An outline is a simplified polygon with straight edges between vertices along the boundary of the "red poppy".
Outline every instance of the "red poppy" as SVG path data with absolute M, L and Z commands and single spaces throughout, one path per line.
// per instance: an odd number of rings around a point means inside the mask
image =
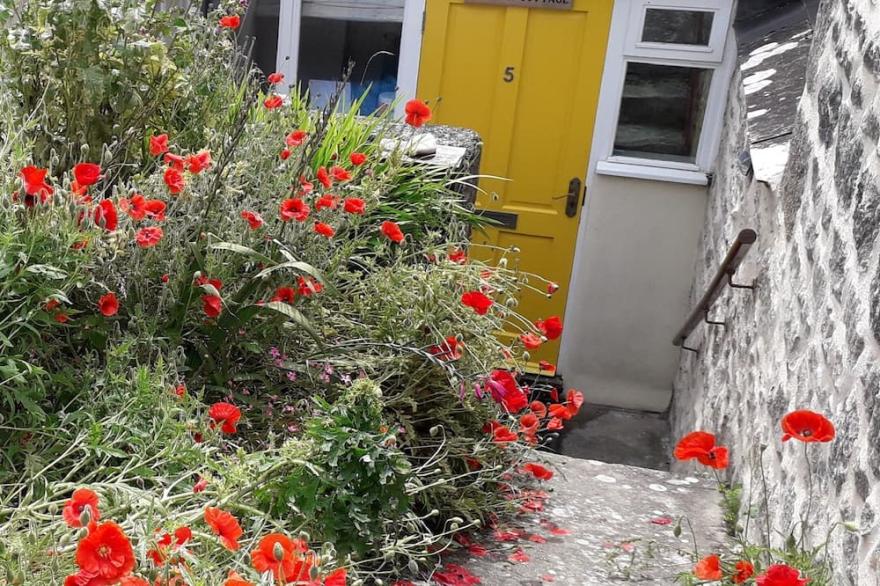
M 365 213 L 365 201 L 360 198 L 348 198 L 344 200 L 344 205 L 343 207 L 344 211 L 348 213 L 361 215 Z
M 209 150 L 203 150 L 195 154 L 187 156 L 185 160 L 186 161 L 187 169 L 194 174 L 198 174 L 209 167 L 212 163 L 211 154 Z
M 330 171 L 333 177 L 336 181 L 343 182 L 351 180 L 351 174 L 347 170 L 342 167 L 338 166 L 333 166 Z
M 302 145 L 305 140 L 308 136 L 306 132 L 302 130 L 296 130 L 286 135 L 285 141 L 288 146 L 294 147 Z
M 227 402 L 217 402 L 210 406 L 208 414 L 212 422 L 212 427 L 217 424 L 222 424 L 221 431 L 225 434 L 233 434 L 237 432 L 236 425 L 241 416 L 241 412 L 237 406 Z
M 53 315 L 53 318 L 57 323 L 64 324 L 68 322 L 70 318 L 65 312 L 59 311 Z
M 456 249 L 448 254 L 447 258 L 452 262 L 458 264 L 465 264 L 468 258 L 466 252 L 460 249 Z
M 243 210 L 240 215 L 247 222 L 251 229 L 255 230 L 260 228 L 264 223 L 264 222 L 260 214 L 256 212 L 248 210 Z
M 404 241 L 405 237 L 398 224 L 392 221 L 385 221 L 381 226 L 381 231 L 387 238 L 396 243 L 401 243 Z
M 420 100 L 414 99 L 407 102 L 405 106 L 405 123 L 417 128 L 420 127 L 430 120 L 432 115 L 430 107 L 424 102 Z
M 338 205 L 338 199 L 335 195 L 329 194 L 323 194 L 319 199 L 315 201 L 315 210 L 318 211 L 322 209 L 336 209 Z
M 104 199 L 97 204 L 94 213 L 94 220 L 97 225 L 111 232 L 117 229 L 118 223 L 118 218 L 116 208 L 112 201 L 108 199 Z
M 561 420 L 569 420 L 573 417 L 571 410 L 569 410 L 567 405 L 559 404 L 555 404 L 550 405 L 548 410 L 551 417 L 557 418 Z
M 533 333 L 529 332 L 520 335 L 520 339 L 525 347 L 528 349 L 535 349 L 541 346 L 543 342 L 541 337 Z
M 535 324 L 538 329 L 543 332 L 546 337 L 550 340 L 554 340 L 560 337 L 562 332 L 562 322 L 558 316 L 552 316 L 544 320 L 538 320 Z
M 554 282 L 548 282 L 546 289 L 547 290 L 547 294 L 550 295 L 554 294 L 559 289 L 559 285 Z
M 45 203 L 54 191 L 52 187 L 46 183 L 46 177 L 48 174 L 48 169 L 41 169 L 34 166 L 27 166 L 21 169 L 20 174 L 24 184 L 24 188 L 27 195 L 40 197 L 41 203 Z
M 550 480 L 553 476 L 553 472 L 540 464 L 534 463 L 527 463 L 523 466 L 522 470 L 540 480 Z
M 322 166 L 317 170 L 316 177 L 318 180 L 324 187 L 329 189 L 332 185 L 332 180 L 326 168 Z
M 525 392 L 517 385 L 515 378 L 508 370 L 493 370 L 487 383 L 487 386 L 494 400 L 505 408 L 510 413 L 518 413 L 528 406 L 528 399 Z
M 352 152 L 349 157 L 350 162 L 355 166 L 360 166 L 366 162 L 367 157 L 364 153 L 356 152 Z
M 566 394 L 566 405 L 570 412 L 572 417 L 578 413 L 584 402 L 583 393 L 574 389 L 570 389 Z
M 219 18 L 219 23 L 221 27 L 226 28 L 233 30 L 237 29 L 240 25 L 241 20 L 238 15 L 227 15 Z
M 810 581 L 805 577 L 802 578 L 800 572 L 796 569 L 784 564 L 771 565 L 763 574 L 757 577 L 756 582 L 757 586 L 805 586 Z
M 563 420 L 557 417 L 552 417 L 547 425 L 547 430 L 551 431 L 555 431 L 562 430 L 564 426 Z
M 492 430 L 493 442 L 501 444 L 517 441 L 517 434 L 504 425 L 498 425 Z
M 829 442 L 835 438 L 835 428 L 831 421 L 821 414 L 808 410 L 798 410 L 787 414 L 783 418 L 781 424 L 784 432 L 783 441 L 787 441 L 793 438 L 806 443 L 821 442 Z
M 218 296 L 210 294 L 203 294 L 201 298 L 203 306 L 203 311 L 206 316 L 213 319 L 217 318 L 222 312 L 222 299 Z
M 446 586 L 471 586 L 481 584 L 481 580 L 472 574 L 464 567 L 454 564 L 445 564 L 442 571 L 436 571 L 433 575 L 433 580 L 437 583 Z
M 101 168 L 99 165 L 92 163 L 80 163 L 74 166 L 73 171 L 75 179 L 79 186 L 86 187 L 93 185 L 101 179 Z
M 492 299 L 488 297 L 480 291 L 470 291 L 463 294 L 461 298 L 462 304 L 473 309 L 478 315 L 486 315 L 494 303 Z
M 741 560 L 736 563 L 735 568 L 735 573 L 733 576 L 733 580 L 735 584 L 740 584 L 745 582 L 754 575 L 754 567 L 748 560 Z
M 185 157 L 168 152 L 166 152 L 163 158 L 164 163 L 170 167 L 175 169 L 179 171 L 183 171 L 185 167 L 186 163 Z
M 292 154 L 290 150 L 287 148 L 283 148 L 279 154 L 279 158 L 280 157 L 282 161 L 286 161 L 291 155 Z
M 696 564 L 693 570 L 694 576 L 701 580 L 720 580 L 722 577 L 722 572 L 720 563 L 720 559 L 718 555 L 713 554 L 703 558 Z
M 314 294 L 320 293 L 323 289 L 322 283 L 310 277 L 302 277 L 298 277 L 298 293 L 303 296 L 308 297 Z
M 703 465 L 716 469 L 723 469 L 728 467 L 728 448 L 721 446 L 715 446 L 715 435 L 701 431 L 695 431 L 684 436 L 678 443 L 674 451 L 674 456 L 679 460 L 697 459 Z
M 311 568 L 314 562 L 314 556 L 309 553 L 307 543 L 300 539 L 291 539 L 282 533 L 270 533 L 261 539 L 258 545 L 251 553 L 251 561 L 254 568 L 261 574 L 270 571 L 276 580 L 283 583 L 299 582 L 309 580 Z
M 89 522 L 97 522 L 100 518 L 100 512 L 98 507 L 99 501 L 98 495 L 89 489 L 83 488 L 79 488 L 74 491 L 70 499 L 66 502 L 62 512 L 62 517 L 69 527 L 75 528 L 79 528 L 83 526 L 82 519 L 82 514 L 84 510 L 89 509 Z
M 209 278 L 205 275 L 200 275 L 194 282 L 195 285 L 198 286 L 210 285 L 218 291 L 222 290 L 223 286 L 223 282 L 219 279 L 215 279 Z
M 460 347 L 464 345 L 463 343 L 459 342 L 456 336 L 447 336 L 445 340 L 438 345 L 431 346 L 428 350 L 428 352 L 441 361 L 452 361 L 460 359 L 462 357 L 462 353 Z
M 347 580 L 347 570 L 344 568 L 340 568 L 335 570 L 326 576 L 324 580 L 324 586 L 346 586 Z
M 149 582 L 141 577 L 133 576 L 127 576 L 120 581 L 120 586 L 151 586 Z
M 163 179 L 171 194 L 180 194 L 185 188 L 185 180 L 183 175 L 180 170 L 179 170 L 174 167 L 169 167 L 164 171 Z
M 233 571 L 230 571 L 226 580 L 223 584 L 223 586 L 254 586 L 252 583 L 244 579 L 237 573 Z
M 539 420 L 537 415 L 533 412 L 529 412 L 519 418 L 520 425 L 523 430 L 536 431 L 539 424 Z
M 100 297 L 98 301 L 98 307 L 102 315 L 106 317 L 110 317 L 117 314 L 119 308 L 119 304 L 116 295 L 112 292 L 108 292 L 108 293 Z
M 88 535 L 83 538 L 77 546 L 75 558 L 81 573 L 105 580 L 108 585 L 131 573 L 135 565 L 135 559 L 131 544 L 118 524 L 111 522 L 106 522 L 92 528 Z
M 299 178 L 301 193 L 304 194 L 308 194 L 312 192 L 314 188 L 313 183 L 309 182 L 304 175 Z
M 134 194 L 130 199 L 126 198 L 121 198 L 119 201 L 119 208 L 135 221 L 143 220 L 147 215 L 146 198 L 140 194 Z
M 205 521 L 211 528 L 214 534 L 220 537 L 222 543 L 229 551 L 236 551 L 241 547 L 237 539 L 243 535 L 243 531 L 235 517 L 230 513 L 214 507 L 206 507 L 204 515 Z
M 332 238 L 335 234 L 335 229 L 328 224 L 321 222 L 316 222 L 314 226 L 314 231 L 318 234 L 324 236 L 328 238 Z
M 543 372 L 547 372 L 553 374 L 556 369 L 555 365 L 542 359 L 539 363 L 539 369 Z
M 280 208 L 280 216 L 282 220 L 286 222 L 293 219 L 299 222 L 303 222 L 308 218 L 310 211 L 309 206 L 302 199 L 296 198 L 289 198 L 282 201 Z
M 530 410 L 538 417 L 542 418 L 546 416 L 547 412 L 546 406 L 543 402 L 539 401 L 533 401 L 529 406 Z
M 283 99 L 280 95 L 272 94 L 265 99 L 263 103 L 266 109 L 275 109 L 281 107 L 283 104 Z
M 296 292 L 294 288 L 290 287 L 278 287 L 275 294 L 270 301 L 277 302 L 283 302 L 289 304 L 293 304 L 295 300 Z
M 149 150 L 152 156 L 157 156 L 162 155 L 168 151 L 168 134 L 161 134 L 159 135 L 150 136 L 149 141 Z
M 163 236 L 163 230 L 158 227 L 145 227 L 137 230 L 135 240 L 139 247 L 144 248 L 149 248 L 158 244 L 161 240 Z
M 284 74 L 279 72 L 275 72 L 268 75 L 267 78 L 268 83 L 273 84 L 271 85 L 276 85 L 280 83 L 284 80 Z
M 208 482 L 207 478 L 202 477 L 198 477 L 198 480 L 194 483 L 192 491 L 196 494 L 203 492 L 207 488 Z
M 88 204 L 92 202 L 92 197 L 88 193 L 88 186 L 82 186 L 74 179 L 70 185 L 70 190 L 72 194 L 76 197 L 77 204 L 84 205 Z

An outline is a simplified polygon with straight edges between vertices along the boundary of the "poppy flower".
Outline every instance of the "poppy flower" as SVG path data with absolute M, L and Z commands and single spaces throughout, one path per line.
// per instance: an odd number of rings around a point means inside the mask
M 562 331 L 562 322 L 558 316 L 553 316 L 543 320 L 538 320 L 535 324 L 538 329 L 550 340 L 558 339 L 561 335 Z
M 118 217 L 116 208 L 112 201 L 108 199 L 103 199 L 96 207 L 94 213 L 94 218 L 95 224 L 110 232 L 116 230 L 118 223 Z
M 209 318 L 216 319 L 222 312 L 222 299 L 218 296 L 210 294 L 203 294 L 201 298 L 203 306 L 203 313 Z
M 263 103 L 265 108 L 270 110 L 280 108 L 283 104 L 283 99 L 280 95 L 272 94 L 265 99 Z
M 576 415 L 579 411 L 584 402 L 583 393 L 574 389 L 570 389 L 566 394 L 566 405 L 572 416 Z
M 517 440 L 517 434 L 504 425 L 498 425 L 492 431 L 493 441 L 500 444 L 514 442 Z
M 186 165 L 186 159 L 185 157 L 168 152 L 166 152 L 163 158 L 164 163 L 169 166 L 179 171 L 183 171 Z
M 698 562 L 693 569 L 693 573 L 695 577 L 701 580 L 720 580 L 722 577 L 722 571 L 720 563 L 720 559 L 718 555 L 713 554 L 705 557 Z
M 252 230 L 256 230 L 260 228 L 264 223 L 263 219 L 259 213 L 249 210 L 243 210 L 240 215 L 248 224 Z
M 292 154 L 290 150 L 287 148 L 283 148 L 279 154 L 279 156 L 282 161 L 286 161 L 291 155 Z
M 335 570 L 329 574 L 324 578 L 324 586 L 346 586 L 347 580 L 347 570 L 344 568 L 340 568 Z
M 106 317 L 110 317 L 116 314 L 119 308 L 119 304 L 116 295 L 112 292 L 108 292 L 108 293 L 100 297 L 98 301 L 98 307 L 102 315 Z
M 472 574 L 465 568 L 459 565 L 453 564 L 445 564 L 442 569 L 435 572 L 432 577 L 434 582 L 446 586 L 471 586 L 481 584 L 481 580 Z
M 550 480 L 553 476 L 553 472 L 540 464 L 534 463 L 526 463 L 522 468 L 523 472 L 530 474 L 537 479 L 542 480 Z
M 441 361 L 452 361 L 460 359 L 462 356 L 461 349 L 458 347 L 464 345 L 463 343 L 459 342 L 456 336 L 447 336 L 445 340 L 438 345 L 431 346 L 428 350 L 428 352 Z
M 298 293 L 303 296 L 308 297 L 314 294 L 319 293 L 323 290 L 323 284 L 316 280 L 310 277 L 304 277 L 300 276 L 298 279 Z
M 223 586 L 254 586 L 254 584 L 244 579 L 237 573 L 233 571 L 230 571 L 226 580 L 224 581 Z
M 488 297 L 480 291 L 470 291 L 463 294 L 461 298 L 462 304 L 473 309 L 478 315 L 486 315 L 494 303 L 492 299 Z
M 701 431 L 695 431 L 684 436 L 678 443 L 674 451 L 674 456 L 680 461 L 696 459 L 702 464 L 714 469 L 723 469 L 728 467 L 728 448 L 715 445 L 715 435 Z
M 567 407 L 567 405 L 559 404 L 554 403 L 549 406 L 548 411 L 551 417 L 560 419 L 561 420 L 568 420 L 572 418 L 572 413 Z
M 556 369 L 556 365 L 544 360 L 540 360 L 538 366 L 539 364 L 539 369 L 543 372 L 554 373 Z
M 296 198 L 290 198 L 282 201 L 280 208 L 280 214 L 281 220 L 286 222 L 293 219 L 299 222 L 303 222 L 308 218 L 310 211 L 309 206 L 302 199 Z
M 303 194 L 308 194 L 312 192 L 314 188 L 313 183 L 309 182 L 304 175 L 299 178 L 300 185 L 300 189 Z
M 360 166 L 366 162 L 367 156 L 363 153 L 358 152 L 354 152 L 349 155 L 349 159 L 351 163 L 355 166 Z
M 796 569 L 784 564 L 771 565 L 763 574 L 761 574 L 756 579 L 757 586 L 804 586 L 808 584 L 809 580 L 805 577 L 801 577 L 800 572 Z
M 94 527 L 78 544 L 75 555 L 76 562 L 80 569 L 81 573 L 100 579 L 106 580 L 108 585 L 131 573 L 135 565 L 135 560 L 132 547 L 127 537 L 118 524 L 112 522 L 105 522 Z
M 168 145 L 168 134 L 161 134 L 159 135 L 150 136 L 149 141 L 149 151 L 152 156 L 158 156 L 167 152 L 169 148 Z
M 209 150 L 203 150 L 195 154 L 187 156 L 185 160 L 187 168 L 192 174 L 198 174 L 211 166 L 212 162 L 211 154 Z
M 239 28 L 241 20 L 239 15 L 227 15 L 219 18 L 219 23 L 221 27 L 233 30 Z
M 268 75 L 267 78 L 268 83 L 273 84 L 271 85 L 276 85 L 280 83 L 284 80 L 284 74 L 279 72 L 275 72 Z
M 53 315 L 53 319 L 59 324 L 63 324 L 67 323 L 70 319 L 68 315 L 61 310 Z
M 237 539 L 243 535 L 243 531 L 235 517 L 227 511 L 212 507 L 206 507 L 204 515 L 205 521 L 211 528 L 214 534 L 220 537 L 222 543 L 229 551 L 236 551 L 241 547 Z
M 519 417 L 519 422 L 522 429 L 536 429 L 539 424 L 539 420 L 537 415 L 533 411 Z
M 180 194 L 185 188 L 185 180 L 181 171 L 173 167 L 169 167 L 164 171 L 163 179 L 171 194 Z
M 197 481 L 194 483 L 192 491 L 196 494 L 203 492 L 207 488 L 208 482 L 206 478 L 199 476 Z
M 137 230 L 135 240 L 139 247 L 144 248 L 149 248 L 158 244 L 161 240 L 163 236 L 163 230 L 158 227 L 145 227 Z
M 99 502 L 99 498 L 97 494 L 91 490 L 86 488 L 79 488 L 74 491 L 70 499 L 66 502 L 62 512 L 62 517 L 68 526 L 74 528 L 79 528 L 83 526 L 82 521 L 82 514 L 84 510 L 88 509 L 91 523 L 100 520 L 100 512 L 98 506 Z
M 314 561 L 313 556 L 309 554 L 306 542 L 300 539 L 292 539 L 281 533 L 270 533 L 261 539 L 257 546 L 251 553 L 252 566 L 261 574 L 270 571 L 277 581 L 285 583 L 297 582 L 309 580 L 310 576 L 310 571 Z
M 84 205 L 91 203 L 92 197 L 88 193 L 88 186 L 82 186 L 74 179 L 70 185 L 70 191 L 75 196 L 77 204 Z
M 398 244 L 404 241 L 405 237 L 398 224 L 392 221 L 385 221 L 381 226 L 381 232 L 390 240 Z
M 405 106 L 405 120 L 406 124 L 417 128 L 422 126 L 431 119 L 432 113 L 430 108 L 426 103 L 420 100 L 414 99 L 407 102 Z
M 101 168 L 99 165 L 92 163 L 79 163 L 73 167 L 73 172 L 76 182 L 81 186 L 86 187 L 96 184 L 101 178 Z
M 208 414 L 212 422 L 212 427 L 217 424 L 222 424 L 221 431 L 225 434 L 233 434 L 237 432 L 236 425 L 241 416 L 241 411 L 233 404 L 226 402 L 217 402 L 210 406 Z
M 294 288 L 290 287 L 280 287 L 276 289 L 275 295 L 272 297 L 271 301 L 276 302 L 283 302 L 289 304 L 293 304 L 295 300 L 296 292 Z
M 322 209 L 333 209 L 335 210 L 338 205 L 338 199 L 335 195 L 329 194 L 323 194 L 319 199 L 315 201 L 315 210 L 318 211 Z
M 149 582 L 141 577 L 135 576 L 128 576 L 124 577 L 120 583 L 119 582 L 120 586 L 151 586 Z
M 347 170 L 342 167 L 338 166 L 333 166 L 330 171 L 333 177 L 336 181 L 343 182 L 351 180 L 351 174 Z
M 546 289 L 548 295 L 553 295 L 559 289 L 559 285 L 554 282 L 548 282 Z
M 517 384 L 515 378 L 509 371 L 497 369 L 492 371 L 489 379 L 486 383 L 491 395 L 496 402 L 500 404 L 510 413 L 518 413 L 528 406 L 528 399 L 525 393 Z
M 546 416 L 547 412 L 546 406 L 543 402 L 539 401 L 533 401 L 529 406 L 530 409 L 537 417 L 542 418 Z
M 151 200 L 146 200 L 144 205 L 147 216 L 161 222 L 165 220 L 166 203 L 160 200 L 153 199 Z
M 320 235 L 324 236 L 328 238 L 332 238 L 335 234 L 335 229 L 328 224 L 321 222 L 316 222 L 314 226 L 314 232 Z
M 449 253 L 447 257 L 449 261 L 458 264 L 465 264 L 467 261 L 467 256 L 466 252 L 460 249 L 456 249 Z
M 326 168 L 322 166 L 317 170 L 316 177 L 318 180 L 325 188 L 329 189 L 332 185 L 332 180 Z
M 528 349 L 535 349 L 541 346 L 543 342 L 540 336 L 530 332 L 519 335 L 520 339 L 525 347 Z
M 754 575 L 754 567 L 748 560 L 739 560 L 735 566 L 735 572 L 732 578 L 735 584 L 740 584 L 745 582 Z
M 302 145 L 305 140 L 308 136 L 306 132 L 302 130 L 295 130 L 287 135 L 285 139 L 285 143 L 290 147 L 294 147 Z
M 344 200 L 343 208 L 346 213 L 361 215 L 365 213 L 365 201 L 360 198 L 348 198 Z
M 121 198 L 119 201 L 119 208 L 131 218 L 138 221 L 143 220 L 147 214 L 146 198 L 140 194 L 135 194 L 130 198 Z
M 789 413 L 783 417 L 781 424 L 784 432 L 783 441 L 787 441 L 793 438 L 806 443 L 821 442 L 829 442 L 835 438 L 835 428 L 831 421 L 821 414 L 808 410 L 797 410 Z
M 564 426 L 563 420 L 557 417 L 552 417 L 547 425 L 547 431 L 554 431 L 563 430 Z
M 26 194 L 40 197 L 41 203 L 45 203 L 54 191 L 52 187 L 46 183 L 46 178 L 48 174 L 48 169 L 41 169 L 34 166 L 26 166 L 20 170 L 20 175 L 23 181 Z

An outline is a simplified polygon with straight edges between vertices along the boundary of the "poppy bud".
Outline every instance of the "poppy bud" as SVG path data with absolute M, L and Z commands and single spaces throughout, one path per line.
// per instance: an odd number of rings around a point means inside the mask
M 352 586 L 363 586 L 364 582 L 364 581 L 359 579 L 352 583 Z M 376 585 L 377 584 L 381 584 L 379 580 L 375 580 Z
M 312 566 L 309 570 L 310 579 L 312 580 L 316 580 L 318 576 L 318 569 L 316 566 Z
M 437 509 L 433 509 L 429 512 L 428 517 L 433 517 L 439 515 L 439 511 Z
M 500 268 L 504 268 L 507 266 L 508 262 L 507 258 L 506 257 L 499 259 L 498 265 Z
M 300 539 L 307 543 L 311 540 L 310 536 L 307 532 L 303 531 L 300 531 L 298 535 L 299 539 Z
M 432 426 L 429 430 L 429 434 L 431 437 L 435 437 L 439 434 L 441 430 L 441 426 L 439 425 L 434 425 L 436 426 Z
M 84 507 L 79 519 L 81 526 L 85 527 L 88 526 L 91 520 L 91 507 L 89 506 Z
M 530 357 L 530 353 L 526 351 L 527 352 L 523 352 L 523 361 L 524 359 L 527 363 L 529 361 Z
M 474 519 L 472 523 L 474 526 L 478 528 L 481 527 L 482 523 L 483 522 L 479 519 Z
M 408 566 L 409 570 L 413 575 L 418 574 L 419 568 L 417 563 L 414 559 L 410 559 L 408 562 Z
M 284 560 L 284 550 L 281 544 L 276 542 L 273 548 L 273 555 L 276 561 L 280 562 Z
M 676 537 L 680 537 L 682 530 L 681 523 L 681 519 L 679 519 L 676 525 L 673 529 L 673 535 Z
M 860 530 L 859 526 L 853 521 L 847 521 L 842 523 L 843 527 L 848 531 L 854 533 L 858 533 Z

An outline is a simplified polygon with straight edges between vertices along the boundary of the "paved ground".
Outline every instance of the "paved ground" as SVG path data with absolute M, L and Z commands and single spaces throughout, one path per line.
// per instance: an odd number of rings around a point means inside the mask
M 543 487 L 552 494 L 544 504 L 544 512 L 525 516 L 521 527 L 500 527 L 502 532 L 475 539 L 478 547 L 471 549 L 481 554 L 480 545 L 491 552 L 484 557 L 460 552 L 450 557 L 448 563 L 462 565 L 485 586 L 537 586 L 551 583 L 563 586 L 600 586 L 630 583 L 654 586 L 672 586 L 677 574 L 692 568 L 692 538 L 685 523 L 680 537 L 674 537 L 673 528 L 681 517 L 687 517 L 693 523 L 700 552 L 704 555 L 725 540 L 717 493 L 711 483 L 688 477 L 677 477 L 665 472 L 556 456 L 549 456 L 557 471 L 556 476 Z M 446 583 L 472 584 L 466 580 Z

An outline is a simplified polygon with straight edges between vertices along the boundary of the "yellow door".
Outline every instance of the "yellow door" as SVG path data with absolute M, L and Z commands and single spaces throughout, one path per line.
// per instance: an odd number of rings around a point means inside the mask
M 530 320 L 564 315 L 567 287 L 570 278 L 609 27 L 613 0 L 575 0 L 571 11 L 468 3 L 461 0 L 427 0 L 419 80 L 419 96 L 433 103 L 436 122 L 475 129 L 485 141 L 480 174 L 504 177 L 510 181 L 481 179 L 477 207 L 505 225 L 488 229 L 486 235 L 474 234 L 474 243 L 519 248 L 518 267 L 525 272 L 540 275 L 559 285 L 560 290 L 548 300 L 545 282 L 533 278 L 521 297 L 518 310 Z M 558 339 L 531 353 L 530 371 L 540 359 L 555 363 L 560 349 Z M 472 253 L 479 256 L 479 246 Z

